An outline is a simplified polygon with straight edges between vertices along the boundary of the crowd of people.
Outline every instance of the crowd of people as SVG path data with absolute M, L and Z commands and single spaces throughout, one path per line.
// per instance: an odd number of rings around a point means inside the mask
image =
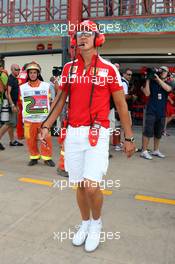
M 128 107 L 131 123 L 135 120 L 135 106 L 141 107 L 141 110 L 139 118 L 143 120 L 144 126 L 148 127 L 149 133 L 143 132 L 150 136 L 154 135 L 153 130 L 151 133 L 150 127 L 153 128 L 152 124 L 148 124 L 148 120 L 145 124 L 145 117 L 148 116 L 146 109 L 155 104 L 157 113 L 162 112 L 162 122 L 159 133 L 158 138 L 162 136 L 169 136 L 170 134 L 167 129 L 168 124 L 175 118 L 175 94 L 174 89 L 166 94 L 165 98 L 159 94 L 157 99 L 160 104 L 156 105 L 155 96 L 151 93 L 155 92 L 155 88 L 150 92 L 145 92 L 145 87 L 148 82 L 154 86 L 156 80 L 145 71 L 143 74 L 133 73 L 133 69 L 128 68 L 121 70 L 119 64 L 115 63 L 114 64 L 120 73 L 124 92 Z M 0 63 L 0 110 L 2 110 L 3 101 L 8 97 L 9 113 L 8 121 L 4 122 L 0 119 L 1 123 L 0 132 L 0 151 L 5 149 L 1 141 L 4 134 L 8 131 L 9 137 L 9 146 L 24 146 L 19 140 L 24 138 L 24 134 L 23 130 L 24 124 L 24 119 L 22 120 L 22 115 L 21 100 L 19 99 L 20 91 L 20 86 L 30 80 L 26 68 L 28 64 L 25 64 L 21 70 L 18 64 L 11 65 L 11 72 L 9 76 L 8 73 L 4 68 L 3 63 Z M 50 97 L 49 101 L 49 105 L 51 105 L 59 89 L 58 80 L 61 75 L 62 67 L 55 67 L 52 73 L 54 73 L 50 79 L 49 88 Z M 118 114 L 113 103 L 112 108 L 112 119 L 110 118 L 112 128 L 119 129 L 121 134 L 121 126 Z M 166 75 L 165 82 L 172 83 L 175 79 L 174 75 L 170 74 L 167 66 L 163 66 L 156 70 L 158 75 L 156 76 L 161 77 L 162 74 L 167 73 Z M 116 151 L 122 151 L 123 147 L 123 143 L 120 134 L 118 134 L 118 140 L 112 140 L 112 143 Z M 43 79 L 40 72 L 42 68 L 37 68 L 40 83 Z M 142 157 L 151 159 L 150 154 L 145 152 L 146 154 L 141 153 Z M 15 138 L 14 130 L 17 126 L 17 138 Z M 160 110 L 160 105 L 163 101 L 164 106 L 162 110 Z M 146 151 L 148 146 L 143 144 L 144 151 Z M 174 87 L 174 84 L 169 87 Z M 166 111 L 164 109 L 166 104 Z M 161 156 L 164 157 L 163 153 Z M 65 107 L 63 112 L 65 112 Z

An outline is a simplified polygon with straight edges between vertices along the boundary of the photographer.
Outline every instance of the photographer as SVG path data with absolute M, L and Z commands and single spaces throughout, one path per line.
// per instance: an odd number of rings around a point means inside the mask
M 50 79 L 50 85 L 51 99 L 51 103 L 52 103 L 59 89 L 59 84 L 61 76 L 62 71 L 62 67 L 60 67 L 54 66 L 52 70 L 52 77 Z
M 143 147 L 142 152 L 140 156 L 148 160 L 152 160 L 152 155 L 161 158 L 163 158 L 166 156 L 159 151 L 159 146 L 161 137 L 165 122 L 166 106 L 167 101 L 168 97 L 168 94 L 172 89 L 168 81 L 168 77 L 169 69 L 165 66 L 161 66 L 157 73 L 153 70 L 149 70 L 149 72 L 147 75 L 146 85 L 143 89 L 144 94 L 149 97 L 149 99 L 146 108 L 145 115 L 145 119 L 143 133 Z M 154 137 L 154 151 L 150 154 L 147 150 L 148 145 L 151 137 Z

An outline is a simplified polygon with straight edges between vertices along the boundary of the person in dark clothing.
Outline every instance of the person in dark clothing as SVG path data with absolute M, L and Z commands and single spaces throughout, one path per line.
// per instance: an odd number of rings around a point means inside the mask
M 172 90 L 171 85 L 168 81 L 168 75 L 169 71 L 168 67 L 164 66 L 161 66 L 159 70 L 159 74 L 154 74 L 154 78 L 148 79 L 146 80 L 146 84 L 144 88 L 143 89 L 144 94 L 149 97 L 148 104 L 147 102 L 145 113 L 145 117 L 143 133 L 143 149 L 140 156 L 146 159 L 150 160 L 152 159 L 152 155 L 160 158 L 164 158 L 166 156 L 159 151 L 159 146 L 161 137 L 164 127 L 165 122 L 166 106 L 168 97 L 168 93 Z M 147 149 L 149 143 L 150 137 L 154 137 L 154 151 L 150 154 Z
M 14 128 L 16 128 L 17 122 L 17 117 L 18 109 L 17 105 L 19 88 L 17 77 L 19 73 L 20 69 L 19 65 L 15 64 L 12 64 L 11 67 L 11 74 L 9 75 L 7 87 L 7 95 L 10 106 L 9 121 L 4 124 L 0 129 L 0 140 L 7 131 L 9 132 L 10 140 L 9 145 L 12 146 L 23 146 L 23 144 L 14 139 Z M 4 150 L 5 149 L 1 142 L 0 145 L 0 150 Z

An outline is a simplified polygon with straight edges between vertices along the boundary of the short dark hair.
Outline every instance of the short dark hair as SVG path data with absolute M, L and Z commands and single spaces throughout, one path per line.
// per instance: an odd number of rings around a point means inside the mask
M 130 71 L 132 72 L 132 69 L 130 68 L 126 68 L 123 73 L 127 73 L 125 72 Z

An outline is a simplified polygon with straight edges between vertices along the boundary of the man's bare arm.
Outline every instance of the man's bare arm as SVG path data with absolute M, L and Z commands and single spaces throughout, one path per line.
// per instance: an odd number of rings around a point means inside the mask
M 8 86 L 7 93 L 8 98 L 10 105 L 13 105 L 15 103 L 12 101 L 11 94 L 11 88 L 12 90 L 11 86 Z
M 42 126 L 45 127 L 51 128 L 53 124 L 58 117 L 62 111 L 64 105 L 66 101 L 67 96 L 67 92 L 63 90 L 63 91 L 57 93 L 57 94 L 52 104 L 51 110 L 52 112 L 50 116 L 48 118 L 43 124 Z M 58 101 L 59 99 L 59 103 Z
M 150 96 L 150 80 L 148 79 L 147 78 L 145 86 L 142 88 L 142 90 L 145 95 L 146 96 Z
M 56 95 L 53 101 L 51 107 L 51 111 L 53 109 L 57 101 L 58 100 L 54 100 L 57 98 L 59 98 L 60 94 L 61 96 L 62 90 L 59 89 L 56 94 Z
M 170 92 L 172 90 L 171 86 L 166 83 L 162 80 L 161 80 L 157 74 L 155 74 L 156 79 L 159 84 L 165 91 Z
M 11 106 L 12 111 L 14 112 L 18 112 L 18 108 L 14 103 L 11 97 L 11 88 L 12 90 L 11 86 L 8 86 L 7 92 L 7 96 L 10 104 Z

